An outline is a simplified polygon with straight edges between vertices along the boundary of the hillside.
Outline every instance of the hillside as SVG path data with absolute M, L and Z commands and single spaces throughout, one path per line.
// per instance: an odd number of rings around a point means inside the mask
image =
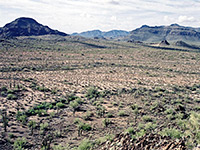
M 144 25 L 141 27 L 130 32 L 130 34 L 128 40 L 133 40 L 147 42 L 159 42 L 165 40 L 170 41 L 168 42 L 176 41 L 180 41 L 191 42 L 195 43 L 196 42 L 200 42 L 200 32 L 197 31 L 200 29 L 189 27 L 187 27 L 181 26 L 177 24 L 173 24 L 169 26 L 156 26 L 152 27 L 150 26 Z
M 31 18 L 28 18 L 22 17 L 15 20 L 10 23 L 6 24 L 3 28 L 0 29 L 0 37 L 6 38 L 10 37 L 25 36 L 33 36 L 46 35 L 50 34 L 57 35 L 65 36 L 68 34 L 55 30 L 54 30 L 48 27 L 38 23 L 37 21 Z
M 200 127 L 200 76 L 199 62 L 200 54 L 198 50 L 191 50 L 184 47 L 152 46 L 132 43 L 101 40 L 94 40 L 82 37 L 70 36 L 44 35 L 46 36 L 31 36 L 0 40 L 0 101 L 0 112 L 1 118 L 0 127 L 0 149 L 5 150 L 22 149 L 36 150 L 36 149 L 69 150 L 97 149 L 98 150 L 124 149 L 135 150 L 147 148 L 145 149 L 192 149 L 200 143 L 200 137 L 199 133 Z

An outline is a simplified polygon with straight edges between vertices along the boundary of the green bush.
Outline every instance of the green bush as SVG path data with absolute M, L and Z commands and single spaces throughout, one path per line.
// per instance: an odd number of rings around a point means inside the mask
M 100 92 L 94 87 L 90 87 L 92 88 L 88 89 L 86 96 L 89 100 L 90 99 L 95 98 L 95 99 L 99 97 L 100 97 Z
M 131 134 L 135 134 L 135 131 L 133 127 L 129 127 L 129 128 L 125 130 L 125 132 Z
M 53 146 L 53 150 L 66 150 L 66 148 L 60 144 L 59 145 L 55 145 Z
M 91 125 L 90 125 L 86 123 L 81 123 L 83 122 L 79 123 L 78 127 L 80 127 L 78 128 L 84 131 L 90 131 L 92 129 Z
M 28 126 L 31 130 L 31 135 L 33 135 L 33 131 L 36 127 L 36 122 L 31 120 L 31 121 L 28 122 Z
M 110 112 L 109 111 L 106 115 L 107 118 L 113 118 L 115 116 Z
M 40 126 L 40 130 L 47 130 L 49 126 L 49 125 L 46 121 L 45 123 L 41 123 Z
M 56 105 L 57 108 L 64 108 L 65 106 L 66 105 L 61 102 L 58 102 Z
M 17 96 L 13 94 L 8 94 L 7 97 L 8 100 L 16 100 L 17 98 Z
M 25 145 L 26 147 L 27 142 L 25 138 L 19 138 L 15 140 L 14 145 L 14 149 L 17 150 L 25 150 Z
M 146 122 L 152 122 L 153 121 L 151 117 L 152 116 L 144 115 L 142 118 L 143 121 Z
M 75 101 L 71 101 L 69 105 L 70 105 L 70 106 L 73 110 L 73 114 L 75 114 L 75 112 L 79 109 L 80 105 L 79 103 Z
M 105 107 L 101 105 L 98 105 L 96 108 L 96 114 L 101 117 L 103 117 L 106 111 Z
M 169 136 L 173 138 L 181 138 L 183 136 L 181 131 L 173 128 L 165 128 L 159 133 L 163 136 Z
M 7 92 L 3 91 L 1 92 L 1 96 L 6 97 L 7 96 Z
M 151 123 L 153 122 L 148 122 L 145 126 L 145 130 L 147 131 L 151 131 L 155 129 L 157 126 L 158 125 Z
M 86 115 L 83 116 L 83 119 L 87 121 L 87 120 L 91 120 L 91 118 L 93 115 L 93 113 L 89 111 L 88 112 L 87 110 Z
M 93 144 L 90 140 L 86 139 L 84 139 L 80 144 L 78 147 L 78 150 L 91 150 L 93 146 Z
M 75 124 L 79 124 L 81 122 L 79 118 L 75 118 L 74 123 Z
M 122 110 L 120 111 L 119 111 L 118 115 L 121 117 L 128 116 L 128 114 L 125 114 L 127 113 L 123 110 Z
M 138 105 L 136 104 L 134 104 L 130 106 L 132 110 L 138 109 Z
M 22 112 L 18 111 L 16 117 L 19 122 L 22 122 L 22 124 L 26 124 L 27 122 L 27 117 L 24 112 Z
M 0 90 L 3 91 L 7 92 L 8 88 L 7 90 L 7 87 L 3 86 L 3 88 L 2 86 Z
M 104 119 L 103 119 L 102 123 L 104 127 L 106 127 L 110 124 L 111 124 L 113 123 L 109 120 L 111 119 L 106 118 Z

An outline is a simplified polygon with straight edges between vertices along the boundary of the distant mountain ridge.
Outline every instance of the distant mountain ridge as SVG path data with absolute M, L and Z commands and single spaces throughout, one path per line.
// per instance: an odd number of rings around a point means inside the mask
M 196 28 L 188 27 L 181 26 L 177 24 L 173 24 L 169 26 L 153 26 L 153 27 L 145 25 L 130 32 L 130 34 L 127 39 L 127 40 L 131 40 L 147 42 L 159 42 L 164 40 L 171 41 L 177 41 L 196 42 L 200 42 L 200 28 Z
M 98 30 L 91 30 L 93 31 L 89 31 L 78 33 L 73 33 L 72 35 L 82 36 L 88 38 L 117 38 L 124 37 L 130 34 L 129 33 L 128 31 L 120 30 L 113 30 L 106 32 L 105 32 Z
M 107 39 L 118 39 L 126 41 L 132 41 L 130 42 L 139 41 L 149 43 L 158 43 L 165 40 L 170 42 L 183 41 L 187 43 L 193 43 L 191 44 L 199 43 L 200 41 L 200 28 L 197 28 L 181 26 L 177 24 L 172 24 L 168 26 L 152 26 L 144 25 L 139 28 L 136 29 L 129 32 L 128 31 L 120 30 L 112 30 L 107 32 L 99 31 L 101 30 L 96 30 L 88 31 L 80 33 L 76 33 L 70 34 L 88 38 Z M 4 27 L 0 28 L 0 38 L 5 38 L 21 36 L 29 36 L 50 35 L 54 35 L 67 36 L 68 34 L 61 32 L 57 30 L 54 30 L 37 22 L 37 21 L 31 18 L 21 17 L 5 25 Z M 185 45 L 182 42 L 181 45 Z
M 46 35 L 50 34 L 57 35 L 66 36 L 67 34 L 63 32 L 57 31 L 59 30 L 54 30 L 48 27 L 38 23 L 37 21 L 31 18 L 23 17 L 22 17 L 15 20 L 10 23 L 6 24 L 3 28 L 0 28 L 0 37 L 6 38 L 10 37 L 25 36 L 33 36 Z

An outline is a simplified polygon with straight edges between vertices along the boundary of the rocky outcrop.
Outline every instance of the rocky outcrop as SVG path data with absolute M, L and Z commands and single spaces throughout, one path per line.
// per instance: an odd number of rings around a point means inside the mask
M 129 134 L 118 134 L 113 140 L 112 142 L 108 141 L 102 144 L 99 148 L 101 150 L 148 150 L 152 149 L 161 150 L 175 150 L 173 149 L 180 150 L 186 150 L 186 148 L 184 140 L 174 140 L 169 137 L 164 136 L 164 137 L 158 134 L 149 134 L 145 135 L 137 140 L 133 140 Z

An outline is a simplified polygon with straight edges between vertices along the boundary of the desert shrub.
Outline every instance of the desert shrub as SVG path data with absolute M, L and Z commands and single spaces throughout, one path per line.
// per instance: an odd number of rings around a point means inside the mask
M 84 114 L 83 119 L 87 121 L 87 120 L 91 120 L 91 118 L 93 115 L 93 113 L 89 111 L 87 111 L 85 115 Z
M 39 117 L 43 116 L 47 116 L 48 115 L 46 110 L 41 109 L 39 110 L 35 110 L 35 112 Z
M 7 111 L 5 109 L 4 111 L 0 110 L 1 119 L 3 124 L 4 130 L 4 132 L 7 132 L 7 128 L 9 119 L 7 115 Z
M 175 119 L 175 115 L 173 114 L 168 114 L 167 116 L 168 120 L 174 120 Z
M 58 100 L 62 103 L 66 103 L 67 102 L 66 98 L 63 98 L 63 97 Z
M 96 108 L 96 114 L 101 117 L 103 117 L 106 111 L 105 107 L 101 105 L 98 105 Z
M 191 112 L 190 116 L 189 117 L 189 127 L 194 130 L 196 131 L 200 130 L 200 114 L 195 112 Z
M 92 129 L 91 125 L 87 124 L 88 123 L 79 122 L 77 126 L 78 128 L 78 135 L 79 137 L 82 133 L 82 131 L 88 131 L 92 130 Z
M 8 94 L 7 97 L 8 100 L 16 100 L 17 98 L 18 97 L 14 94 Z
M 47 130 L 49 126 L 49 125 L 46 121 L 45 123 L 41 123 L 40 126 L 40 130 Z
M 128 114 L 123 110 L 122 110 L 118 112 L 118 115 L 121 117 L 128 116 Z
M 73 114 L 75 114 L 75 112 L 79 109 L 80 105 L 77 101 L 71 101 L 69 105 L 70 105 L 70 106 L 73 110 Z
M 159 133 L 163 136 L 169 136 L 173 138 L 181 138 L 183 136 L 181 131 L 173 128 L 165 128 Z
M 56 94 L 58 91 L 58 89 L 52 89 L 51 92 L 51 94 Z
M 6 97 L 7 96 L 7 92 L 5 91 L 1 91 L 1 96 Z
M 31 121 L 28 122 L 28 126 L 31 130 L 31 135 L 33 135 L 33 131 L 36 127 L 36 122 L 31 120 Z
M 67 149 L 68 150 L 68 148 L 63 146 L 60 144 L 59 145 L 55 145 L 51 148 L 54 150 L 66 150 Z
M 27 142 L 25 138 L 19 138 L 15 140 L 14 145 L 14 149 L 17 150 L 25 150 L 25 145 L 26 147 Z
M 76 102 L 81 105 L 82 104 L 85 102 L 80 98 L 78 97 L 79 98 L 75 99 Z
M 8 89 L 7 92 L 9 94 L 14 94 L 15 93 L 14 90 L 10 89 Z
M 138 132 L 136 132 L 136 137 L 139 138 L 143 136 L 144 134 L 145 136 L 146 131 L 143 129 L 142 129 Z
M 2 86 L 0 90 L 3 91 L 7 92 L 7 90 L 8 90 L 6 86 L 3 86 L 3 88 Z
M 86 139 L 84 139 L 80 144 L 78 147 L 78 150 L 91 150 L 93 146 L 93 144 L 90 140 Z
M 151 131 L 154 130 L 157 126 L 158 125 L 151 123 L 153 122 L 148 122 L 145 126 L 145 128 L 143 128 L 147 131 Z
M 92 129 L 91 125 L 88 125 L 90 124 L 80 122 L 78 125 L 80 127 L 78 128 L 84 131 L 90 131 Z
M 11 139 L 15 137 L 16 136 L 12 133 L 8 133 L 9 138 Z
M 107 118 L 113 118 L 115 116 L 110 112 L 109 111 L 106 115 Z
M 106 118 L 104 119 L 103 119 L 102 123 L 104 127 L 108 127 L 109 124 L 112 124 L 111 120 L 107 118 Z
M 18 111 L 16 115 L 16 119 L 23 124 L 26 124 L 27 122 L 27 117 L 24 112 L 22 112 Z
M 79 124 L 81 122 L 79 118 L 75 118 L 74 120 L 74 124 Z
M 64 108 L 65 106 L 66 105 L 61 102 L 57 102 L 59 103 L 56 103 L 56 107 L 59 108 Z
M 62 132 L 60 130 L 56 130 L 55 132 L 54 130 L 54 136 L 58 138 L 58 137 L 62 137 Z
M 27 116 L 36 115 L 36 113 L 34 109 L 29 109 L 26 113 Z
M 75 94 L 72 94 L 68 96 L 68 102 L 75 100 L 80 97 L 73 95 Z
M 98 88 L 92 87 L 89 89 L 88 90 L 86 94 L 86 97 L 89 99 L 95 98 L 95 99 L 99 97 L 100 97 L 100 92 L 96 89 Z
M 132 110 L 138 109 L 138 105 L 136 104 L 134 104 L 130 106 Z
M 48 92 L 51 91 L 47 88 L 43 86 L 42 87 L 40 86 L 36 86 L 36 88 L 35 89 L 42 92 Z
M 145 115 L 142 117 L 142 120 L 145 122 L 152 122 L 153 120 L 151 116 Z
M 159 105 L 159 103 L 157 101 L 153 103 L 150 108 L 151 111 L 155 110 Z
M 129 128 L 125 130 L 125 132 L 131 134 L 135 134 L 135 131 L 133 127 L 129 127 Z
M 165 110 L 165 114 L 174 114 L 175 113 L 174 109 L 170 108 Z

